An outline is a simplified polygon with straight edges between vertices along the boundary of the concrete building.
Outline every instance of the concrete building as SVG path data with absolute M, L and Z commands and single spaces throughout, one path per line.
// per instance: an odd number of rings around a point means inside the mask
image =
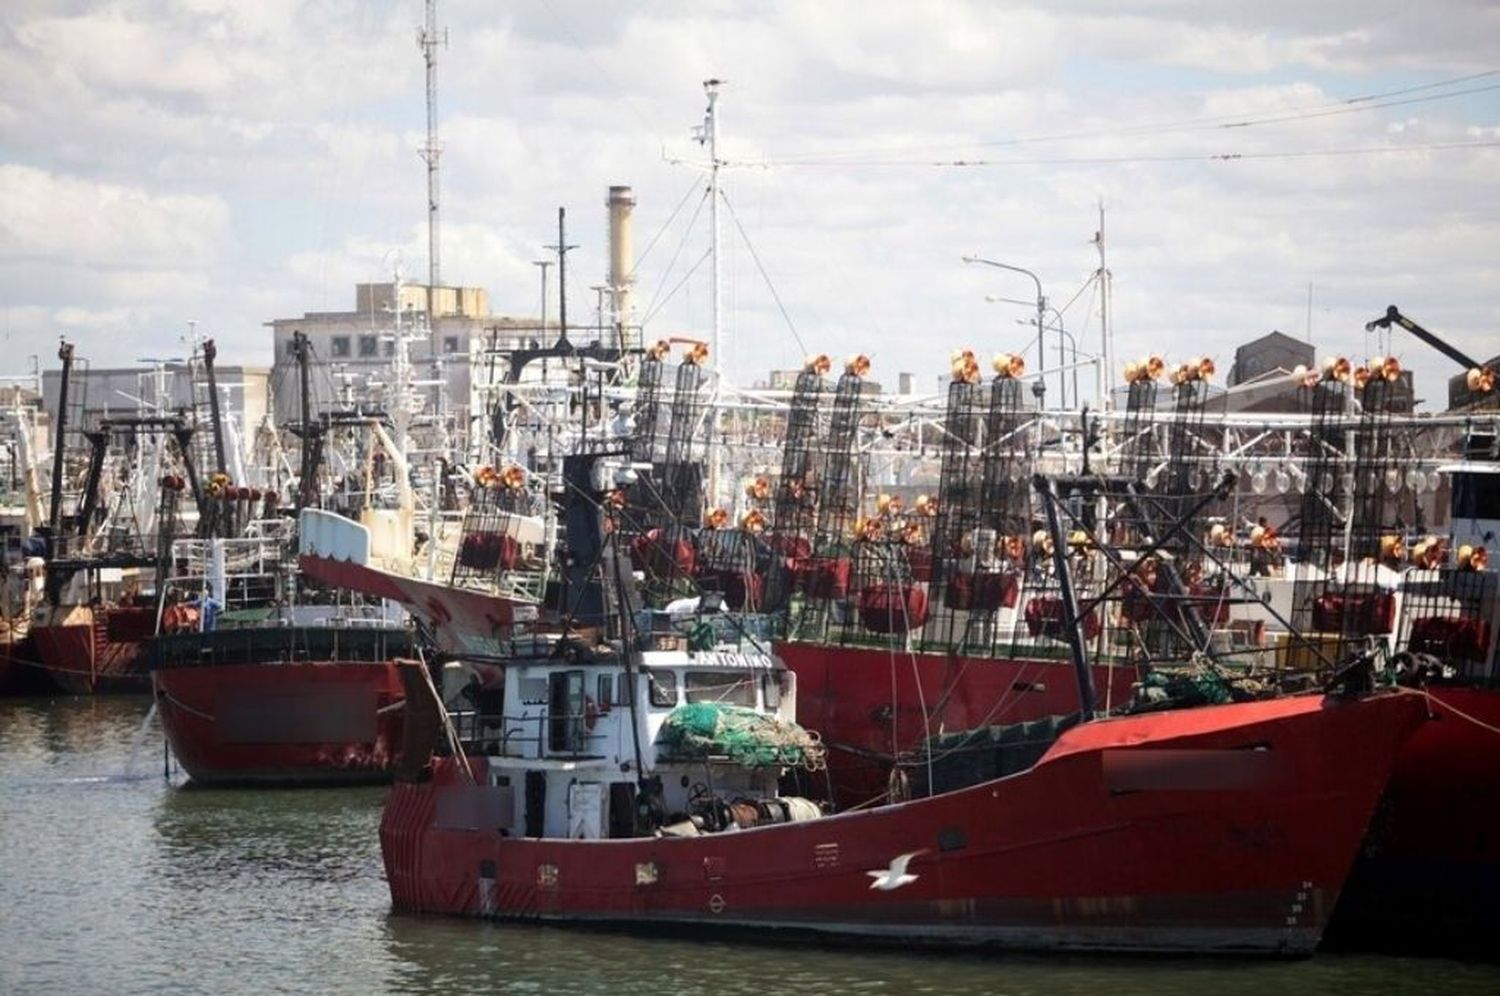
M 1236 347 L 1234 363 L 1226 376 L 1226 384 L 1230 387 L 1253 380 L 1269 372 L 1278 371 L 1290 372 L 1300 365 L 1311 368 L 1315 363 L 1315 349 L 1312 343 L 1297 339 L 1279 331 L 1273 331 Z
M 70 433 L 104 419 L 138 415 L 147 412 L 173 412 L 207 405 L 207 386 L 201 365 L 165 361 L 152 367 L 91 369 L 79 362 L 73 369 L 69 388 L 68 419 Z M 220 396 L 221 416 L 226 423 L 225 441 L 226 451 L 238 445 L 243 453 L 270 409 L 270 371 L 264 367 L 215 364 L 215 374 Z M 55 423 L 61 383 L 61 369 L 52 369 L 42 373 L 43 406 L 51 425 Z
M 518 319 L 490 314 L 487 291 L 476 287 L 440 287 L 434 289 L 435 316 L 429 322 L 426 286 L 386 283 L 356 285 L 353 310 L 341 312 L 310 312 L 296 318 L 275 319 L 265 324 L 271 329 L 275 354 L 272 376 L 277 421 L 284 424 L 300 419 L 300 389 L 293 343 L 295 333 L 302 332 L 310 342 L 310 391 L 314 415 L 360 405 L 387 410 L 393 403 L 393 372 L 398 332 L 406 341 L 415 380 L 419 383 L 424 404 L 423 419 L 442 418 L 451 438 L 467 438 L 470 417 L 485 410 L 481 390 L 489 380 L 489 363 L 504 364 L 504 351 L 549 343 L 556 338 L 556 328 L 544 329 L 536 319 Z

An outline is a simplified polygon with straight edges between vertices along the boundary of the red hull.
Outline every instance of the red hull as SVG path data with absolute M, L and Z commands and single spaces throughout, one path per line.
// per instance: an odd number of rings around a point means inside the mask
M 1369 841 L 1335 921 L 1334 937 L 1342 943 L 1401 947 L 1449 953 L 1493 954 L 1493 939 L 1500 928 L 1500 910 L 1493 899 L 1500 888 L 1500 800 L 1500 689 L 1433 687 L 1429 693 L 1434 718 L 1419 729 L 1402 747 Z
M 17 640 L 14 635 L 15 631 L 5 621 L 0 621 L 0 654 L 0 694 L 11 693 L 21 689 L 27 682 L 28 672 L 36 671 L 33 658 L 35 653 L 29 632 Z
M 389 780 L 391 764 L 399 751 L 404 723 L 404 692 L 393 664 L 354 662 L 268 662 L 161 668 L 152 674 L 163 727 L 173 752 L 195 783 L 346 784 Z
M 83 694 L 107 692 L 146 692 L 150 690 L 147 643 L 155 628 L 155 609 L 151 606 L 113 606 L 97 609 L 90 606 L 75 606 L 62 611 L 66 614 L 57 624 L 33 624 L 30 633 L 40 665 L 55 684 L 67 694 Z
M 1414 696 L 1388 695 L 1354 703 L 1302 697 L 1113 719 L 1072 728 L 1028 771 L 931 798 L 804 822 L 694 837 L 585 841 L 504 837 L 482 819 L 490 789 L 467 787 L 450 759 L 437 759 L 431 781 L 395 784 L 383 816 L 380 838 L 394 904 L 400 910 L 631 924 L 659 923 L 813 930 L 889 941 L 1004 945 L 1024 948 L 1301 954 L 1315 948 L 1391 769 L 1398 744 L 1420 722 L 1425 710 Z M 1171 784 L 1160 784 L 1163 751 L 1211 751 L 1173 757 L 1213 761 L 1210 779 L 1201 767 Z M 887 891 L 873 889 L 870 875 L 912 851 L 912 882 Z M 488 766 L 476 758 L 482 786 Z
M 843 804 L 874 797 L 886 791 L 892 755 L 919 746 L 929 735 L 1076 712 L 1079 699 L 1073 666 L 1065 661 L 976 658 L 800 643 L 781 643 L 775 651 L 797 678 L 797 711 L 799 724 L 819 732 L 829 750 L 829 765 L 835 791 Z M 1094 667 L 1093 676 L 1100 706 L 1128 702 L 1136 675 L 1131 667 Z

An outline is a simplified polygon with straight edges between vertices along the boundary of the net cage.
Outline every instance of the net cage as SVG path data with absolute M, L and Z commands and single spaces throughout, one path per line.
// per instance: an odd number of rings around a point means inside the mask
M 1331 663 L 1343 659 L 1342 624 L 1330 596 L 1336 596 L 1334 577 L 1344 560 L 1344 534 L 1349 521 L 1347 503 L 1351 482 L 1346 480 L 1348 466 L 1345 418 L 1349 397 L 1346 384 L 1333 365 L 1315 384 L 1305 385 L 1299 390 L 1301 403 L 1309 415 L 1308 451 L 1304 466 L 1305 484 L 1299 505 L 1294 556 L 1297 571 L 1293 587 L 1291 627 L 1300 633 L 1311 634 Z
M 805 559 L 798 560 L 793 570 L 795 587 L 804 596 L 791 631 L 799 637 L 820 638 L 827 635 L 829 621 L 846 619 L 851 608 L 852 546 L 864 472 L 864 456 L 857 452 L 858 431 L 864 414 L 865 383 L 863 374 L 853 362 L 836 384 L 828 427 L 819 462 L 821 473 L 812 543 Z

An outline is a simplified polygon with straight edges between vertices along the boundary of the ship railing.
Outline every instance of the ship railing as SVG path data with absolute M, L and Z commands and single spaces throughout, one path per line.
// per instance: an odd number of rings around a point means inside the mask
M 175 541 L 172 546 L 171 570 L 165 581 L 165 590 L 194 593 L 204 590 L 212 576 L 212 543 L 217 542 L 223 545 L 223 574 L 226 608 L 262 604 L 275 598 L 278 587 L 285 544 L 278 539 L 256 537 L 213 541 L 193 539 Z
M 449 713 L 459 740 L 467 749 L 490 756 L 547 760 L 579 760 L 603 756 L 595 746 L 605 739 L 605 734 L 592 732 L 591 726 L 600 716 L 599 712 L 586 708 L 578 712 L 546 713 L 535 716 L 517 716 L 484 712 L 478 709 L 450 709 Z
M 151 652 L 156 666 L 181 667 L 252 662 L 269 664 L 326 661 L 379 664 L 411 653 L 411 635 L 404 629 L 381 630 L 362 628 L 354 632 L 341 627 L 299 626 L 223 628 L 209 633 L 172 637 L 154 642 Z

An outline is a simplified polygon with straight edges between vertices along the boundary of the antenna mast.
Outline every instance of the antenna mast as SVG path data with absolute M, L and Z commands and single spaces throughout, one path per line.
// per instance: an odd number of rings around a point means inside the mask
M 711 252 L 712 261 L 711 280 L 711 315 L 712 329 L 710 361 L 717 380 L 723 368 L 723 354 L 720 290 L 721 275 L 720 258 L 719 187 L 719 171 L 722 164 L 718 151 L 718 122 L 716 106 L 720 87 L 724 81 L 711 79 L 703 83 L 708 100 L 704 121 L 697 137 L 700 144 L 706 145 L 709 151 Z
M 567 332 L 566 288 L 566 253 L 579 246 L 565 243 L 565 207 L 558 206 L 558 241 L 556 245 L 543 247 L 553 249 L 557 254 L 559 297 L 559 320 L 560 334 L 556 345 L 561 346 L 568 345 Z M 543 273 L 543 292 L 545 300 L 545 267 Z M 545 326 L 542 333 L 545 335 Z
M 706 145 L 709 153 L 709 184 L 712 270 L 711 275 L 711 346 L 709 356 L 710 368 L 713 374 L 712 405 L 710 424 L 708 500 L 711 505 L 716 505 L 719 498 L 719 483 L 721 458 L 719 421 L 721 412 L 719 405 L 725 370 L 720 288 L 721 280 L 719 202 L 719 173 L 722 163 L 718 151 L 718 129 L 717 102 L 722 81 L 716 78 L 703 81 L 708 101 L 704 121 L 696 136 L 701 145 Z
M 1113 393 L 1115 370 L 1112 347 L 1112 335 L 1109 323 L 1110 308 L 1111 276 L 1106 263 L 1105 213 L 1102 197 L 1099 202 L 1099 227 L 1093 240 L 1099 254 L 1100 315 L 1101 319 L 1102 359 L 1104 370 L 1102 381 L 1105 392 L 1104 402 L 1106 409 L 1113 407 Z
M 426 0 L 426 13 L 425 24 L 418 34 L 418 43 L 423 55 L 426 71 L 426 102 L 427 124 L 426 143 L 419 153 L 427 166 L 429 260 L 427 295 L 427 313 L 429 329 L 430 347 L 436 356 L 435 290 L 440 283 L 439 167 L 441 152 L 437 128 L 437 48 L 447 46 L 448 36 L 446 27 L 439 33 L 436 24 L 436 0 Z

